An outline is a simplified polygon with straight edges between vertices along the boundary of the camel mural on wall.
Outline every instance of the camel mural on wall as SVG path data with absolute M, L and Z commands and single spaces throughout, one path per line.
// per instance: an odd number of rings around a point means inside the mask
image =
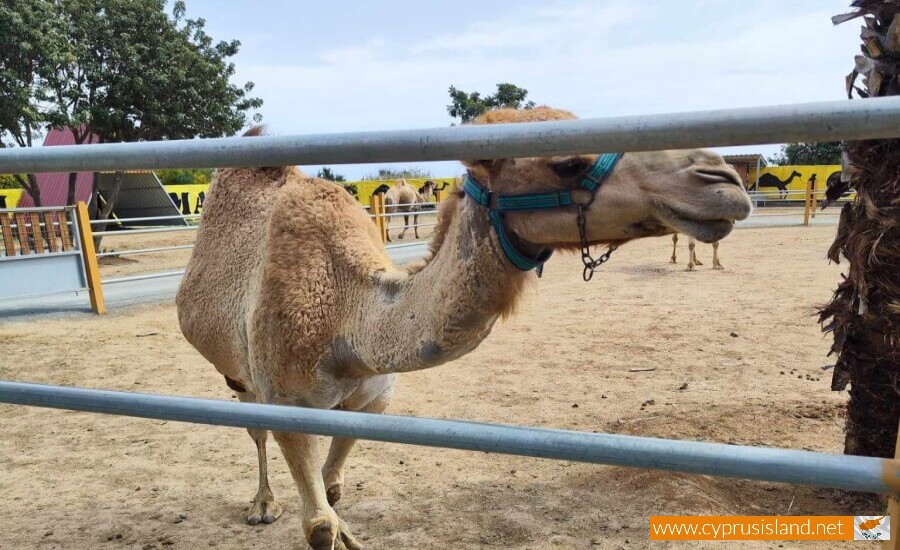
M 799 178 L 803 175 L 795 169 L 786 180 L 779 179 L 776 175 L 769 173 L 762 174 L 759 178 L 755 190 L 759 190 L 763 187 L 770 187 L 777 188 L 779 192 L 779 197 L 783 199 L 787 198 L 787 188 L 795 178 Z

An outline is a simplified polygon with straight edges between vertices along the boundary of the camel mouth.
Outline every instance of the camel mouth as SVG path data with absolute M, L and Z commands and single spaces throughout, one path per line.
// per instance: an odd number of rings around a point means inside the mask
M 723 218 L 701 218 L 693 214 L 675 209 L 668 205 L 659 204 L 659 211 L 661 222 L 678 232 L 686 234 L 704 243 L 710 243 L 718 241 L 730 234 L 734 227 L 735 220 Z

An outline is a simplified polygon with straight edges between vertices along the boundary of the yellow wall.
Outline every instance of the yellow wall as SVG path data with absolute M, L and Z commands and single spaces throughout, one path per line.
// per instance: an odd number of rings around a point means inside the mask
M 23 189 L 0 189 L 0 195 L 5 201 L 5 208 L 13 208 L 17 207 L 20 198 L 24 191 Z M 4 208 L 4 206 L 2 206 L 2 202 L 0 202 L 0 208 Z
M 763 167 L 760 171 L 760 175 L 767 174 L 772 174 L 782 181 L 787 181 L 794 171 L 800 173 L 799 177 L 793 178 L 787 187 L 788 191 L 805 191 L 808 181 L 814 173 L 817 177 L 817 188 L 820 192 L 825 189 L 827 180 L 830 175 L 841 170 L 841 165 L 793 165 L 789 166 L 781 166 Z M 762 187 L 758 189 L 754 188 L 756 180 L 756 167 L 751 167 L 750 172 L 750 186 L 752 191 L 758 191 L 767 198 L 779 199 L 779 190 L 774 187 Z M 803 201 L 805 196 L 793 194 L 788 196 L 789 199 Z
M 165 189 L 176 204 L 184 214 L 192 214 L 199 213 L 202 209 L 202 203 L 208 190 L 209 185 L 199 184 L 190 185 L 166 185 Z M 356 185 L 357 193 L 357 198 L 363 206 L 370 206 L 371 193 L 382 184 L 392 186 L 396 180 L 368 180 L 366 181 L 344 182 L 343 185 Z M 429 179 L 437 183 L 439 187 L 445 182 L 452 186 L 456 179 L 452 178 L 409 178 L 408 183 L 418 189 Z M 444 192 L 450 191 L 449 186 Z

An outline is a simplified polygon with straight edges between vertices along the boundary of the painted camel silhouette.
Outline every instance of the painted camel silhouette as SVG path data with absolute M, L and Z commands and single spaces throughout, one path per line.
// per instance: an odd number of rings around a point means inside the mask
M 794 179 L 803 176 L 800 172 L 794 170 L 788 178 L 783 181 L 773 174 L 769 173 L 766 173 L 760 176 L 756 188 L 757 192 L 761 187 L 773 187 L 779 189 L 779 197 L 782 199 L 786 198 L 787 194 L 787 188 Z

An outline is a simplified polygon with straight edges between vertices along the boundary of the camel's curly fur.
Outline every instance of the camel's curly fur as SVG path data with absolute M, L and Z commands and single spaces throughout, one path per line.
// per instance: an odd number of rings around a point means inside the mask
M 246 168 L 218 170 L 206 200 L 194 250 L 177 297 L 179 321 L 186 338 L 213 364 L 243 401 L 381 413 L 388 405 L 397 373 L 438 366 L 470 352 L 488 335 L 497 319 L 511 312 L 525 285 L 535 277 L 512 266 L 503 254 L 484 208 L 455 191 L 443 202 L 429 261 L 407 270 L 393 266 L 372 222 L 349 194 L 331 182 L 309 177 L 294 168 Z M 617 242 L 681 230 L 708 242 L 728 234 L 732 221 L 748 216 L 751 204 L 736 175 L 717 154 L 699 150 L 625 154 L 585 212 L 591 242 Z M 355 441 L 335 438 L 323 466 L 313 437 L 301 434 L 274 433 L 302 496 L 302 521 L 307 541 L 316 550 L 361 547 L 331 506 L 342 494 L 344 463 Z M 573 188 L 596 157 L 586 156 L 466 161 L 469 173 L 494 192 L 507 193 Z M 525 251 L 576 246 L 578 242 L 574 208 L 508 214 L 504 222 Z M 271 523 L 282 513 L 269 488 L 266 472 L 266 431 L 250 430 L 259 456 L 259 488 L 248 518 L 251 523 Z M 527 111 L 502 110 L 482 115 L 479 123 L 572 119 L 570 112 L 539 108 Z

